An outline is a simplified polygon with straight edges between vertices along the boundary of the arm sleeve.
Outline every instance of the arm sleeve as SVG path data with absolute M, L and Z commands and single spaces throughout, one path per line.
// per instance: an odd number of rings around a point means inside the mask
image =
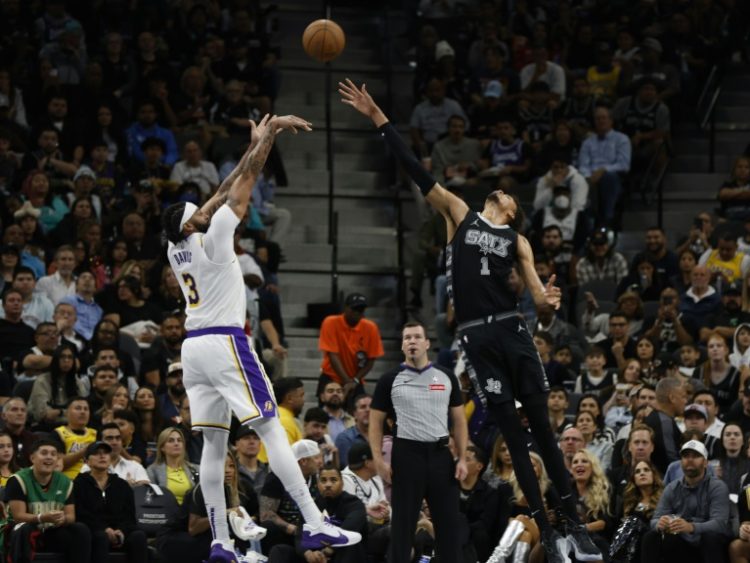
M 416 183 L 423 195 L 427 195 L 432 188 L 436 183 L 433 177 L 424 169 L 405 143 L 401 136 L 390 122 L 387 122 L 378 129 L 393 152 L 414 182 Z
M 225 204 L 220 207 L 213 216 L 208 231 L 204 237 L 206 252 L 209 258 L 214 262 L 221 264 L 225 264 L 235 259 L 234 244 L 234 232 L 240 220 L 231 208 Z

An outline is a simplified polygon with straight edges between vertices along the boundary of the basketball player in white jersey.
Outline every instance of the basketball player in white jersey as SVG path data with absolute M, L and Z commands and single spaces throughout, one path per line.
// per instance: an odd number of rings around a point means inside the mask
M 200 209 L 190 203 L 180 203 L 170 206 L 163 215 L 164 232 L 168 240 L 168 260 L 178 280 L 186 300 L 187 336 L 182 348 L 183 379 L 189 399 L 193 428 L 201 429 L 205 438 L 200 467 L 200 480 L 213 537 L 208 563 L 230 563 L 238 561 L 229 535 L 224 492 L 224 465 L 232 410 L 242 423 L 251 425 L 265 444 L 271 469 L 280 479 L 299 507 L 306 522 L 303 527 L 301 541 L 303 548 L 315 550 L 328 546 L 339 547 L 355 544 L 361 540 L 360 534 L 343 530 L 326 521 L 312 499 L 277 415 L 277 407 L 270 382 L 243 329 L 245 325 L 245 289 L 239 264 L 234 251 L 233 236 L 235 229 L 247 211 L 252 189 L 264 165 L 277 133 L 286 129 L 296 133 L 298 128 L 310 132 L 310 123 L 294 116 L 266 117 L 257 126 L 252 122 L 252 143 L 237 166 L 216 192 Z M 257 539 L 264 531 L 247 520 L 239 526 L 233 517 L 232 526 L 236 533 Z

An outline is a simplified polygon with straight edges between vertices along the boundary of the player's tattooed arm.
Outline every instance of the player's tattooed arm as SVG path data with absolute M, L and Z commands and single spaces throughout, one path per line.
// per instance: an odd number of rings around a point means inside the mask
M 278 515 L 277 511 L 280 505 L 280 499 L 272 498 L 261 494 L 259 502 L 259 514 L 261 522 L 272 522 L 279 527 L 286 530 L 291 525 Z

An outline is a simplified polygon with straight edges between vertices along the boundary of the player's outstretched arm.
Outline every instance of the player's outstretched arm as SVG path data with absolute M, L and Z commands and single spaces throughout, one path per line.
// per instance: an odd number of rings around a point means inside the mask
M 252 149 L 241 161 L 235 169 L 237 173 L 226 194 L 226 202 L 240 219 L 245 215 L 253 188 L 264 167 L 268 155 L 278 133 L 288 130 L 296 135 L 298 129 L 311 132 L 311 123 L 301 118 L 291 115 L 278 117 L 274 116 L 263 120 L 256 129 L 261 131 L 257 142 Z
M 530 244 L 526 238 L 519 234 L 517 245 L 517 252 L 520 274 L 529 290 L 537 307 L 545 305 L 549 305 L 556 309 L 560 308 L 561 296 L 561 292 L 560 288 L 554 285 L 556 277 L 553 273 L 546 285 L 543 285 L 535 269 L 533 252 Z
M 424 169 L 382 111 L 367 91 L 365 83 L 359 89 L 349 78 L 343 82 L 339 82 L 339 92 L 343 98 L 340 100 L 372 120 L 412 179 L 417 185 L 428 202 L 446 218 L 455 227 L 463 220 L 469 210 L 465 202 L 446 190 Z M 452 238 L 449 232 L 449 239 Z
M 226 177 L 212 197 L 203 205 L 202 210 L 211 216 L 227 201 L 230 190 L 236 181 L 250 166 L 249 160 L 253 157 L 255 149 L 264 137 L 271 119 L 270 115 L 266 114 L 257 124 L 251 120 L 251 140 L 250 144 L 238 163 L 230 174 Z M 311 132 L 311 124 L 303 119 L 292 115 L 279 117 L 274 116 L 276 129 L 276 133 L 285 130 L 289 130 L 295 135 L 299 129 Z

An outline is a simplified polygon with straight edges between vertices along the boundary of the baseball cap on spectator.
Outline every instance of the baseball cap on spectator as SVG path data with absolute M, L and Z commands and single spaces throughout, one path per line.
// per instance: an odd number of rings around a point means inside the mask
M 365 309 L 368 305 L 367 300 L 365 296 L 359 293 L 352 293 L 347 296 L 345 300 L 345 305 L 352 309 Z
M 358 441 L 352 445 L 348 453 L 348 460 L 347 458 L 348 466 L 352 469 L 358 469 L 362 467 L 367 460 L 372 460 L 373 458 L 371 448 L 367 442 Z
M 102 441 L 96 441 L 87 447 L 85 454 L 85 459 L 103 450 L 107 453 L 112 453 L 112 448 L 108 442 Z
M 742 295 L 742 289 L 741 284 L 735 281 L 726 286 L 723 291 L 723 295 Z
M 443 40 L 437 43 L 435 49 L 435 60 L 438 61 L 444 57 L 455 57 L 455 51 L 447 41 Z
M 170 364 L 169 365 L 167 369 L 167 377 L 171 377 L 173 373 L 178 372 L 182 372 L 183 368 L 181 362 L 174 362 Z
M 315 456 L 321 454 L 319 446 L 315 441 L 307 439 L 303 439 L 292 444 L 291 448 L 296 460 L 298 461 L 302 459 Z
M 84 177 L 88 177 L 96 180 L 96 174 L 89 166 L 83 165 L 78 168 L 73 178 L 74 182 L 78 180 L 79 178 Z
M 235 441 L 236 441 L 247 436 L 255 436 L 256 438 L 260 438 L 255 429 L 253 429 L 250 425 L 245 424 L 240 426 L 235 435 Z
M 681 447 L 680 452 L 681 456 L 685 451 L 692 451 L 697 453 L 707 459 L 708 455 L 705 445 L 701 442 L 697 440 L 690 440 Z
M 641 49 L 649 49 L 661 54 L 663 50 L 662 46 L 658 39 L 651 37 L 646 37 L 641 43 Z
M 483 93 L 483 96 L 489 98 L 501 98 L 503 90 L 502 83 L 496 80 L 488 82 Z
M 41 211 L 33 207 L 30 201 L 26 201 L 21 208 L 14 212 L 14 220 L 20 220 L 27 216 L 31 216 L 35 218 L 39 218 Z
M 697 414 L 701 416 L 706 420 L 708 420 L 708 415 L 705 406 L 698 404 L 690 404 L 685 407 L 683 415 L 686 419 L 690 414 Z

